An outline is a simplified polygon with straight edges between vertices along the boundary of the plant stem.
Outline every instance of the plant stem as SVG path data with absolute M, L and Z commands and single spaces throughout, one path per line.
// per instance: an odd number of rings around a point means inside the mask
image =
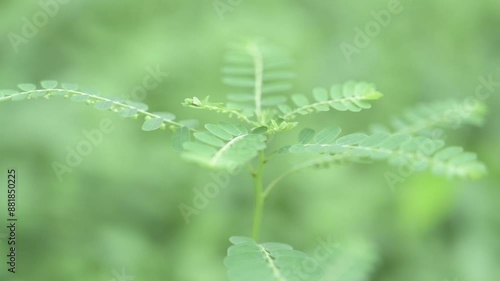
M 45 96 L 48 97 L 55 93 L 64 93 L 81 96 L 85 96 L 94 101 L 102 101 L 111 102 L 115 106 L 123 108 L 133 109 L 137 110 L 137 113 L 142 115 L 146 117 L 157 118 L 163 119 L 163 123 L 174 126 L 180 128 L 185 126 L 175 121 L 166 119 L 161 116 L 136 107 L 136 106 L 128 104 L 124 102 L 118 101 L 108 98 L 75 90 L 69 90 L 54 88 L 56 89 L 40 89 L 20 92 L 2 97 L 0 97 L 0 102 L 10 100 L 17 96 L 27 95 L 35 93 L 46 93 Z M 196 132 L 197 130 L 187 127 L 191 131 Z
M 340 154 L 335 156 L 324 156 L 301 163 L 301 164 L 291 168 L 276 178 L 272 182 L 271 181 L 263 192 L 264 201 L 268 197 L 273 190 L 282 180 L 291 175 L 304 169 L 324 164 L 329 163 L 334 163 L 334 161 L 341 161 L 349 155 Z
M 299 168 L 293 168 L 287 171 L 278 177 L 269 184 L 266 189 L 263 193 L 264 200 L 267 199 L 267 198 L 271 192 L 283 179 L 296 172 L 302 169 L 302 167 L 297 167 Z
M 265 159 L 265 155 L 262 150 L 260 153 L 259 165 L 257 170 L 254 176 L 255 200 L 255 207 L 254 212 L 253 225 L 252 236 L 254 240 L 258 240 L 261 226 L 265 202 L 265 199 L 263 193 L 263 185 L 262 181 L 265 164 L 266 160 Z

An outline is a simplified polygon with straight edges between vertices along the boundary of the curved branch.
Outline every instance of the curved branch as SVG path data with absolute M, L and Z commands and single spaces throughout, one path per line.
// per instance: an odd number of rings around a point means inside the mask
M 315 159 L 304 162 L 301 164 L 293 167 L 286 171 L 278 177 L 269 183 L 265 190 L 263 194 L 264 198 L 266 199 L 276 186 L 284 179 L 291 175 L 301 171 L 308 168 L 329 163 L 341 161 L 349 157 L 349 154 L 338 154 L 333 156 L 329 155 L 320 157 Z
M 177 128 L 186 127 L 192 131 L 197 131 L 194 129 L 186 126 L 180 123 L 165 118 L 160 115 L 153 113 L 147 111 L 131 104 L 127 104 L 126 101 L 119 101 L 104 97 L 79 91 L 75 90 L 69 90 L 63 89 L 57 88 L 59 89 L 38 89 L 29 91 L 25 91 L 16 93 L 2 97 L 0 97 L 0 102 L 5 101 L 14 101 L 18 98 L 26 98 L 30 99 L 33 94 L 36 98 L 41 97 L 49 98 L 52 96 L 60 95 L 64 95 L 68 98 L 67 94 L 68 95 L 85 97 L 89 99 L 82 101 L 88 101 L 92 102 L 101 101 L 108 102 L 112 104 L 111 108 L 109 109 L 118 114 L 119 109 L 130 109 L 136 111 L 137 113 L 149 118 L 162 119 L 163 123 Z

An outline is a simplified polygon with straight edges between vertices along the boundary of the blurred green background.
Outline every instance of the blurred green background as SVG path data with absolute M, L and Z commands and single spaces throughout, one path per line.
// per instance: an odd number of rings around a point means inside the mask
M 385 122 L 404 108 L 419 102 L 455 97 L 460 101 L 474 94 L 480 76 L 500 78 L 500 1 L 491 0 L 458 2 L 449 0 L 400 1 L 404 11 L 393 16 L 390 23 L 348 62 L 339 47 L 342 42 L 352 44 L 356 27 L 362 28 L 373 19 L 372 11 L 387 9 L 389 1 L 284 1 L 245 0 L 220 16 L 211 1 L 69 1 L 58 6 L 59 10 L 31 37 L 19 44 L 17 54 L 11 42 L 12 32 L 21 35 L 25 17 L 30 21 L 43 10 L 37 1 L 0 1 L 0 88 L 13 88 L 19 83 L 52 79 L 89 85 L 100 90 L 104 95 L 130 97 L 152 68 L 169 74 L 153 89 L 147 91 L 145 101 L 153 111 L 170 111 L 182 118 L 196 118 L 207 122 L 218 117 L 179 106 L 185 97 L 210 95 L 212 100 L 223 100 L 227 91 L 220 81 L 220 70 L 227 44 L 242 37 L 264 37 L 287 49 L 296 60 L 295 71 L 298 75 L 294 91 L 308 94 L 314 86 L 325 86 L 351 79 L 374 82 L 385 95 L 372 109 L 361 113 L 318 114 L 307 119 L 306 124 L 317 129 L 327 124 L 343 126 L 346 132 L 367 129 L 372 122 Z M 169 134 L 163 131 L 142 134 L 139 121 L 124 121 L 108 112 L 102 112 L 62 99 L 0 104 L 0 168 L 4 176 L 8 167 L 17 167 L 19 176 L 18 274 L 7 274 L 3 257 L 0 279 L 17 281 L 118 280 L 123 269 L 136 280 L 227 280 L 222 262 L 231 235 L 249 235 L 253 202 L 251 179 L 246 173 L 232 177 L 229 185 L 189 224 L 185 223 L 178 208 L 179 203 L 191 203 L 194 188 L 200 188 L 212 180 L 209 171 L 181 160 L 169 143 Z M 336 167 L 326 170 L 305 172 L 288 178 L 267 203 L 262 240 L 284 242 L 310 254 L 318 244 L 317 239 L 331 236 L 344 249 L 358 249 L 335 263 L 325 281 L 458 280 L 462 281 L 495 280 L 500 274 L 500 167 L 498 159 L 500 101 L 497 92 L 486 101 L 490 112 L 483 128 L 468 127 L 447 133 L 447 142 L 477 152 L 489 169 L 489 175 L 478 181 L 449 181 L 423 172 L 413 175 L 393 191 L 386 183 L 384 173 L 395 169 L 385 165 Z M 84 138 L 82 131 L 96 129 L 104 118 L 111 119 L 115 127 L 81 164 L 59 181 L 51 166 L 54 161 L 64 162 L 67 147 L 73 147 Z M 271 163 L 265 178 L 270 178 L 293 160 L 287 158 L 280 163 Z M 0 237 L 2 257 L 7 251 L 5 240 Z M 283 142 L 295 140 L 296 133 L 290 133 Z M 3 226 L 6 200 L 1 199 Z M 372 267 L 371 275 L 356 274 Z

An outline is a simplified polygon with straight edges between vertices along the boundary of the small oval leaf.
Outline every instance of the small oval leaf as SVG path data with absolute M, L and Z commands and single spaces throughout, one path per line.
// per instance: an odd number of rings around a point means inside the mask
M 58 83 L 57 81 L 51 80 L 44 80 L 46 81 L 41 81 L 41 86 L 45 89 L 53 89 L 57 87 Z
M 66 90 L 71 91 L 75 91 L 79 89 L 79 86 L 77 84 L 67 83 L 62 83 L 61 87 Z
M 206 124 L 205 127 L 209 132 L 218 137 L 224 140 L 230 140 L 234 137 L 233 136 L 222 128 L 217 125 L 213 124 Z
M 261 126 L 261 127 L 256 128 L 251 131 L 252 134 L 265 134 L 268 130 L 269 129 L 265 126 Z
M 24 100 L 30 95 L 27 93 L 20 93 L 13 95 L 11 99 L 13 101 L 19 101 Z
M 19 84 L 18 86 L 21 90 L 26 91 L 32 91 L 37 89 L 36 85 L 32 84 L 24 83 L 26 84 Z
M 314 129 L 306 128 L 299 133 L 299 141 L 303 144 L 309 143 L 314 137 L 315 133 Z
M 163 118 L 153 118 L 148 120 L 147 120 L 143 123 L 142 130 L 147 131 L 153 131 L 159 129 L 163 123 Z
M 111 101 L 98 101 L 94 103 L 94 107 L 97 109 L 102 110 L 107 110 L 111 108 L 112 108 L 114 103 Z

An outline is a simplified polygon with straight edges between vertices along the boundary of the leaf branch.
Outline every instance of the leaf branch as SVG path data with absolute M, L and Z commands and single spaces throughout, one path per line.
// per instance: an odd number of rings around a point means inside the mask
M 262 109 L 262 104 L 261 100 L 262 98 L 263 76 L 263 58 L 262 54 L 256 44 L 251 44 L 248 48 L 248 53 L 252 56 L 254 65 L 255 85 L 254 84 L 255 106 L 255 113 L 258 121 L 261 121 Z

